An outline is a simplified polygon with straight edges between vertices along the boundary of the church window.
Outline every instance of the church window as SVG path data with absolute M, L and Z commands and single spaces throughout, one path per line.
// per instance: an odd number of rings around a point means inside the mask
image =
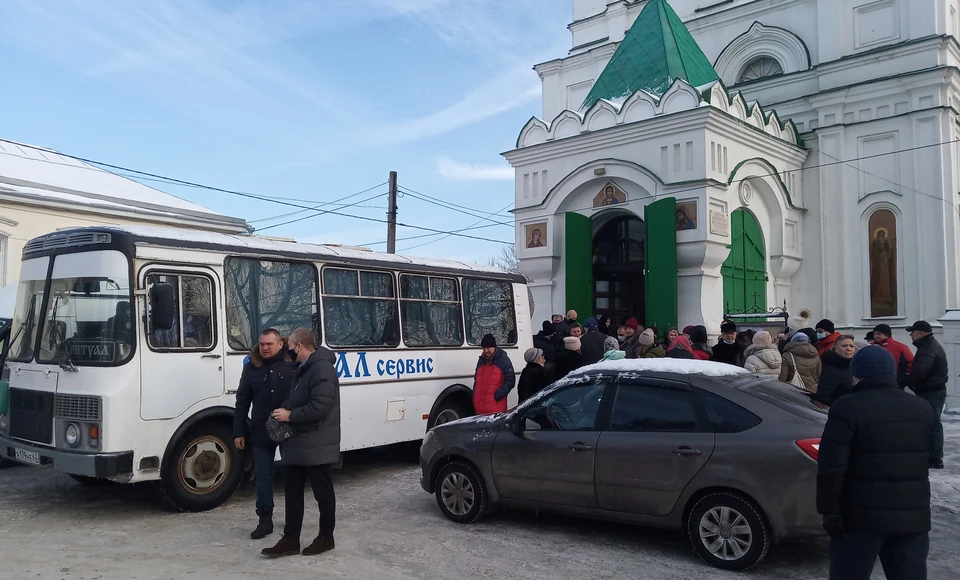
M 895 215 L 890 209 L 879 209 L 871 215 L 868 222 L 869 251 L 870 293 L 871 317 L 898 316 L 898 294 L 897 224 Z
M 747 63 L 743 69 L 737 83 L 751 81 L 776 75 L 783 74 L 784 71 L 780 63 L 774 58 L 763 56 L 754 59 Z

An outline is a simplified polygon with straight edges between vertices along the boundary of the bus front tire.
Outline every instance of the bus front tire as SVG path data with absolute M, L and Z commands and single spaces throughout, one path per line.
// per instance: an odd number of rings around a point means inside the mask
M 438 425 L 473 415 L 473 408 L 468 399 L 464 396 L 448 395 L 437 407 L 430 418 L 428 425 L 428 430 Z
M 167 505 L 179 511 L 196 512 L 210 510 L 223 504 L 237 489 L 242 479 L 245 465 L 244 454 L 233 445 L 232 431 L 225 421 L 207 421 L 188 430 L 176 443 L 165 459 L 160 485 L 161 494 Z

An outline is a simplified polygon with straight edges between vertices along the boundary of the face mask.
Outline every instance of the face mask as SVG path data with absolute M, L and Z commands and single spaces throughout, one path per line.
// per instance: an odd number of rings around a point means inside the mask
M 295 347 L 289 348 L 288 346 L 288 352 L 292 359 L 293 358 L 295 361 L 297 357 L 297 353 Z
M 626 340 L 626 337 L 622 335 L 618 335 L 617 338 L 619 343 L 623 344 Z
M 826 337 L 826 333 L 824 332 L 818 332 L 817 334 L 817 338 L 820 340 L 825 339 Z
M 732 345 L 735 344 L 736 341 L 735 340 L 731 341 L 724 339 L 723 342 L 728 345 Z

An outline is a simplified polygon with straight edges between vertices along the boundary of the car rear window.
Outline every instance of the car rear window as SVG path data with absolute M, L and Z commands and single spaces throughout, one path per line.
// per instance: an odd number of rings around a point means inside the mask
M 773 379 L 766 379 L 739 383 L 729 385 L 745 393 L 749 394 L 793 415 L 805 419 L 822 421 L 828 413 L 828 408 L 818 406 L 812 400 L 810 396 L 802 392 L 793 386 Z

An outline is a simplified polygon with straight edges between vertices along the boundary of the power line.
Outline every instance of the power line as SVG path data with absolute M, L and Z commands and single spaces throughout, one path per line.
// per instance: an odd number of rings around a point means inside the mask
M 295 223 L 314 218 L 331 212 L 334 210 L 321 210 L 312 214 L 287 221 L 255 229 L 255 231 L 258 232 Z M 388 195 L 384 192 L 357 202 L 353 204 L 348 204 L 337 209 L 344 209 L 348 207 L 355 206 L 359 207 L 360 204 Z
M 386 181 L 358 192 L 337 199 L 332 201 L 323 203 L 317 205 L 312 209 L 317 209 L 331 205 L 335 205 L 346 200 L 363 194 L 383 186 L 386 185 Z M 301 212 L 297 211 L 254 220 L 248 220 L 248 223 L 255 223 L 265 221 L 271 221 L 277 219 L 281 219 L 295 215 Z M 356 204 L 341 204 L 347 207 L 352 206 L 356 206 Z M 295 202 L 300 200 L 291 200 Z M 338 209 L 343 209 L 342 207 Z
M 399 188 L 412 197 L 449 209 L 464 213 L 473 217 L 481 217 L 481 215 L 490 216 L 505 217 L 512 220 L 513 216 L 503 216 L 498 212 L 491 214 L 483 210 L 471 208 L 457 204 L 421 193 L 402 186 Z M 508 208 L 513 205 L 512 203 L 505 207 Z M 496 221 L 489 219 L 487 221 Z M 494 222 L 499 223 L 503 224 L 503 222 Z
M 457 234 L 478 224 L 484 220 L 479 220 L 481 221 L 476 222 L 467 228 L 465 228 L 462 230 L 456 230 L 445 235 L 439 238 L 418 244 L 404 249 L 404 252 L 437 242 L 441 241 L 453 235 Z M 503 211 L 503 208 L 494 212 L 495 213 L 499 213 L 499 211 Z M 504 208 L 508 207 L 513 204 L 511 203 L 504 207 Z
M 456 232 L 470 231 L 495 227 L 496 224 L 487 224 L 483 225 L 476 225 L 469 227 L 457 229 Z M 430 233 L 428 234 L 423 234 L 398 238 L 397 241 L 406 241 L 435 236 L 440 234 Z M 358 244 L 362 247 L 366 247 L 385 244 L 387 240 L 380 240 L 380 241 Z

